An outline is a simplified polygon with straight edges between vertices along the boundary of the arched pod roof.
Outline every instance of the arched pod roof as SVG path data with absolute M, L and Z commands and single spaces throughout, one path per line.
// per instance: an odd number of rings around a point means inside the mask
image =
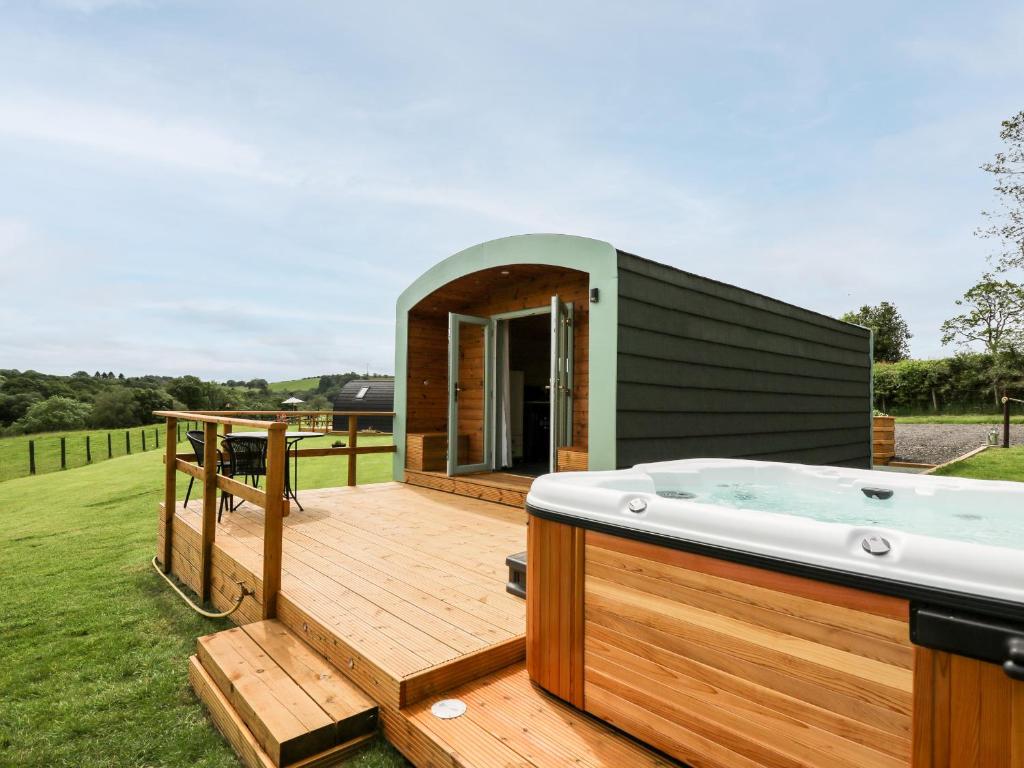
M 600 283 L 610 280 L 614 281 L 617 275 L 617 250 L 609 243 L 589 238 L 558 234 L 529 234 L 508 237 L 486 242 L 464 249 L 434 265 L 404 290 L 398 299 L 396 311 L 400 317 L 425 297 L 453 280 L 485 269 L 518 264 L 542 264 L 579 270 L 590 274 L 591 287 L 600 287 Z
M 456 280 L 480 271 L 523 264 L 546 265 L 588 273 L 590 290 L 599 289 L 599 301 L 591 306 L 589 316 L 589 359 L 591 369 L 600 373 L 591 380 L 588 402 L 589 460 L 591 469 L 614 469 L 615 395 L 618 307 L 617 295 L 618 273 L 618 253 L 611 244 L 590 238 L 556 234 L 529 234 L 498 239 L 467 248 L 439 262 L 414 281 L 399 297 L 396 305 L 395 382 L 395 440 L 398 451 L 395 457 L 395 479 L 402 479 L 404 468 L 407 385 L 408 324 L 409 312 L 426 297 Z

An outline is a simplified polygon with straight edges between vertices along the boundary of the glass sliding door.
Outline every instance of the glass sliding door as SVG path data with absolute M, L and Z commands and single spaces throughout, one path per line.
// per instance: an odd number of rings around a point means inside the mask
M 492 420 L 491 395 L 492 343 L 491 322 L 489 318 L 449 313 L 448 400 L 448 442 L 447 465 L 449 475 L 491 470 L 491 439 Z

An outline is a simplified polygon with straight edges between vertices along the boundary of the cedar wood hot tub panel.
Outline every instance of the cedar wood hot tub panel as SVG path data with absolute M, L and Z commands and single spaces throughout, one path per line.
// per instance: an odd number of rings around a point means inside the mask
M 537 264 L 513 264 L 472 273 L 457 279 L 428 295 L 411 309 L 408 316 L 406 382 L 407 433 L 438 433 L 447 431 L 447 388 L 448 312 L 485 316 L 550 305 L 552 295 L 557 294 L 565 302 L 573 302 L 574 310 L 573 444 L 586 451 L 588 436 L 589 353 L 589 275 L 581 271 Z M 464 391 L 471 397 L 481 389 L 471 384 L 482 382 L 479 347 L 483 336 L 468 333 L 463 339 L 460 359 L 467 367 L 459 372 L 461 381 L 467 384 Z M 481 453 L 483 406 L 482 398 L 478 407 L 460 408 L 459 432 L 468 436 L 470 456 Z
M 1024 683 L 1011 681 L 998 666 L 917 647 L 910 642 L 908 601 L 609 535 L 531 516 L 528 539 L 527 667 L 539 686 L 683 761 L 708 768 L 771 766 L 871 767 L 878 766 L 1020 768 L 1024 765 Z

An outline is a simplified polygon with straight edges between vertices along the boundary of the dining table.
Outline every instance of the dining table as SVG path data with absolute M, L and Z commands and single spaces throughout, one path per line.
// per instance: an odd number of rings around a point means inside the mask
M 286 448 L 286 461 L 291 458 L 293 470 L 285 473 L 285 498 L 294 500 L 300 511 L 304 511 L 302 506 L 297 497 L 298 475 L 298 444 L 304 439 L 324 436 L 323 432 L 299 431 L 286 431 L 284 435 Z M 269 435 L 268 431 L 258 430 L 254 431 L 235 432 L 224 436 L 229 443 L 232 438 L 239 437 L 253 438 L 267 440 Z

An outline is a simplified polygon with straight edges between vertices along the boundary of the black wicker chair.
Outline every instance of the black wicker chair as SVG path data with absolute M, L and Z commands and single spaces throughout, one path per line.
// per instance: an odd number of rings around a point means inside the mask
M 193 449 L 197 464 L 200 468 L 204 466 L 204 455 L 205 439 L 203 430 L 190 430 L 186 432 L 186 436 Z M 217 452 L 217 474 L 223 474 L 226 468 L 223 454 L 219 449 Z M 187 507 L 191 492 L 196 478 L 191 476 L 190 479 L 183 506 Z M 218 521 L 219 521 L 224 507 L 226 503 L 225 495 L 222 494 L 218 512 Z
M 258 487 L 260 477 L 266 475 L 266 463 L 267 439 L 246 436 L 244 434 L 230 435 L 225 438 L 225 442 L 227 458 L 226 473 L 233 478 L 242 478 L 242 482 L 250 482 L 254 487 Z M 234 511 L 236 507 L 233 498 L 229 510 Z

